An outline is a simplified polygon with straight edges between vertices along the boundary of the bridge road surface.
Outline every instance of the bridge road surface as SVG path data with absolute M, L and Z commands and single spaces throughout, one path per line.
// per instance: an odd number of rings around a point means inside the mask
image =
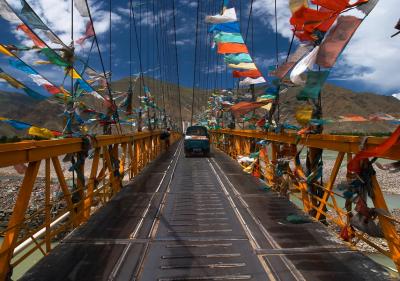
M 285 220 L 288 214 L 301 214 L 292 203 L 274 193 L 263 191 L 264 185 L 257 179 L 243 173 L 237 163 L 221 152 L 214 150 L 208 158 L 193 157 L 185 159 L 182 149 L 182 143 L 178 143 L 152 163 L 105 206 L 90 218 L 89 222 L 72 232 L 63 242 L 25 274 L 21 280 L 153 280 L 163 281 L 206 280 L 271 280 L 275 281 L 332 280 L 390 280 L 386 271 L 380 266 L 356 251 L 352 251 L 337 242 L 320 223 L 288 224 Z

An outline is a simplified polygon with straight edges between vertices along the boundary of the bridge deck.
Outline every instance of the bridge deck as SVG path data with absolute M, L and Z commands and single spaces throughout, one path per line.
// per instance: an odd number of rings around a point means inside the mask
M 209 158 L 185 158 L 181 152 L 181 145 L 175 145 L 171 150 L 152 163 L 110 202 L 91 218 L 87 224 L 77 229 L 70 235 L 48 256 L 44 258 L 25 275 L 21 280 L 158 280 L 162 281 L 195 280 L 349 280 L 389 280 L 387 273 L 378 265 L 358 252 L 352 251 L 340 244 L 318 223 L 290 224 L 285 221 L 288 214 L 301 214 L 290 202 L 274 193 L 263 191 L 263 184 L 253 177 L 242 173 L 237 164 L 222 153 L 214 151 Z

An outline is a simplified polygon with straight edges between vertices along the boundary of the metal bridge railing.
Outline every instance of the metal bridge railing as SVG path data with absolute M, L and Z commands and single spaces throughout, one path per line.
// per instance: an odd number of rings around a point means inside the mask
M 38 249 L 45 256 L 51 251 L 53 239 L 64 233 L 68 232 L 85 222 L 96 210 L 107 202 L 123 188 L 122 181 L 126 179 L 131 179 L 139 173 L 148 163 L 154 159 L 165 149 L 160 138 L 161 131 L 135 133 L 134 135 L 101 136 L 88 140 L 77 138 L 56 140 L 32 141 L 0 145 L 0 168 L 27 163 L 27 167 L 20 187 L 6 228 L 0 234 L 3 238 L 0 249 L 0 280 L 5 280 L 12 274 L 12 270 Z M 29 206 L 32 202 L 32 196 L 33 192 L 44 194 L 39 207 L 28 213 Z M 74 170 L 73 174 L 75 179 L 72 184 L 68 185 L 67 172 L 70 178 L 72 173 L 60 160 L 61 156 L 73 165 Z M 51 190 L 54 180 L 51 175 L 52 168 L 57 179 L 56 188 L 57 192 Z M 38 175 L 40 168 L 44 174 L 44 181 L 37 183 Z M 171 144 L 181 136 L 177 133 L 171 133 Z
M 253 175 L 262 178 L 268 186 L 286 196 L 290 195 L 299 199 L 304 211 L 316 220 L 335 226 L 340 237 L 348 242 L 350 247 L 357 247 L 358 242 L 362 241 L 393 260 L 399 272 L 400 266 L 400 236 L 395 227 L 399 227 L 400 221 L 392 217 L 389 211 L 381 188 L 374 172 L 369 176 L 372 188 L 372 200 L 377 218 L 375 219 L 383 234 L 383 239 L 386 245 L 378 242 L 374 237 L 351 226 L 352 211 L 357 208 L 355 202 L 348 200 L 343 208 L 336 200 L 344 195 L 339 191 L 334 190 L 335 183 L 345 157 L 349 162 L 354 154 L 360 152 L 360 145 L 364 143 L 364 149 L 372 148 L 384 142 L 386 138 L 369 137 L 366 142 L 364 138 L 356 136 L 318 135 L 299 136 L 292 133 L 277 134 L 251 130 L 236 130 L 223 129 L 211 131 L 213 144 L 235 159 L 240 155 L 248 156 L 250 153 L 259 152 L 258 159 L 254 162 Z M 316 181 L 310 181 L 303 169 L 303 165 L 299 159 L 299 149 L 306 148 L 310 151 L 310 156 L 315 155 L 323 150 L 337 151 L 337 156 L 333 167 L 326 182 Z M 400 144 L 396 144 L 381 157 L 398 161 L 400 157 Z M 262 146 L 256 144 L 261 140 L 266 140 L 267 144 Z M 354 175 L 347 172 L 346 177 L 349 182 Z

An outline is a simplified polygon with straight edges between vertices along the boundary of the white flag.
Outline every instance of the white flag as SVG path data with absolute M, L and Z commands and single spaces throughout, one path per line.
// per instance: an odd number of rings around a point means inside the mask
M 212 16 L 206 16 L 205 21 L 207 23 L 214 23 L 212 24 L 222 23 L 233 22 L 237 21 L 237 19 L 236 12 L 234 8 L 230 8 L 225 10 L 222 15 L 220 14 Z

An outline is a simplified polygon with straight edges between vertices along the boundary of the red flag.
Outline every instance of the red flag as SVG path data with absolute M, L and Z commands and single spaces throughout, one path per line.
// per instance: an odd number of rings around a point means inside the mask
M 316 5 L 326 8 L 332 11 L 340 12 L 344 10 L 349 4 L 349 0 L 312 0 L 311 2 Z
M 257 78 L 262 76 L 261 72 L 258 70 L 249 70 L 245 71 L 233 71 L 233 77 L 236 78 L 248 77 L 251 78 Z
M 39 38 L 24 24 L 21 24 L 17 26 L 17 30 L 22 30 L 34 43 L 36 47 L 42 48 L 46 47 L 45 43 Z
M 76 43 L 82 45 L 86 39 L 87 39 L 94 36 L 95 35 L 92 23 L 93 22 L 89 21 L 86 26 L 86 30 L 85 35 L 77 40 L 76 39 Z
M 381 156 L 393 146 L 398 143 L 399 143 L 400 139 L 400 125 L 388 139 L 387 139 L 381 144 L 371 149 L 363 151 L 361 151 L 355 155 L 355 156 L 348 164 L 348 170 L 352 172 L 359 173 L 360 173 L 361 169 L 361 160 L 371 157 L 377 157 Z
M 57 94 L 62 93 L 60 89 L 53 85 L 47 84 L 42 85 L 45 87 L 48 92 L 54 95 Z
M 328 20 L 334 15 L 334 13 L 329 11 L 320 11 L 308 8 L 307 8 L 303 6 L 298 10 L 294 13 L 290 20 L 290 22 L 294 27 L 295 25 L 296 30 L 303 30 L 305 26 L 310 25 L 315 27 Z
M 232 106 L 230 109 L 236 117 L 241 117 L 239 116 L 247 113 L 251 111 L 261 107 L 272 100 L 268 101 L 258 102 L 240 102 Z
M 312 0 L 311 2 L 316 5 L 326 8 L 333 11 L 340 12 L 341 12 L 347 8 L 349 8 L 357 6 L 364 3 L 368 2 L 370 0 L 359 0 L 354 3 L 350 5 L 349 2 L 349 0 Z
M 336 26 L 332 29 L 321 45 L 318 53 L 316 62 L 319 66 L 327 68 L 331 68 L 335 63 L 342 50 L 343 50 L 362 21 L 362 20 L 353 16 L 339 16 Z

